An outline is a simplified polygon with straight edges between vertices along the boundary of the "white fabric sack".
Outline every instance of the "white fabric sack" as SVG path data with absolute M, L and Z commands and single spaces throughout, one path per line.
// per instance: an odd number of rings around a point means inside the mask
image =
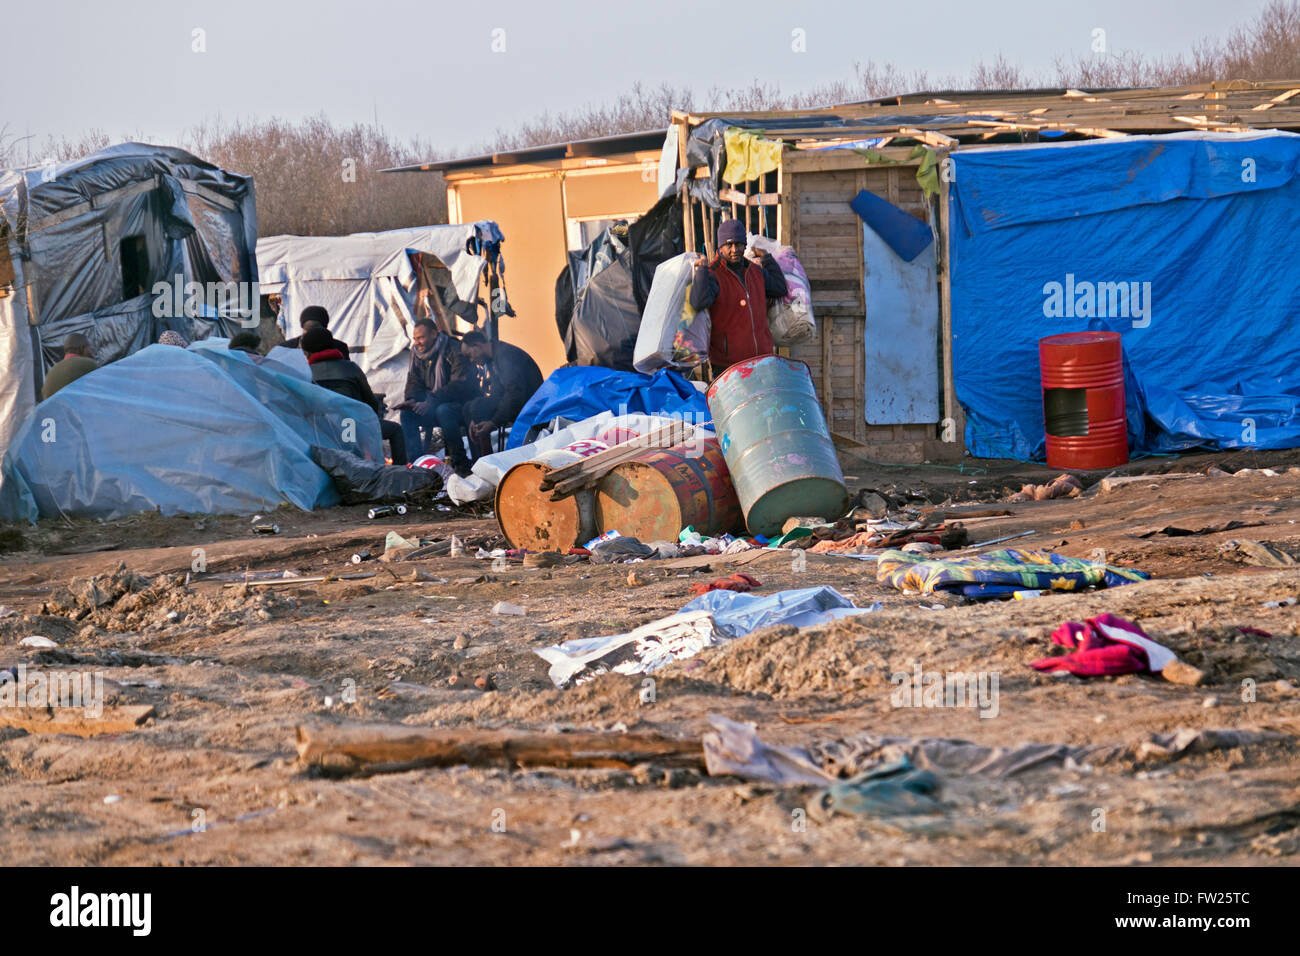
M 647 374 L 674 364 L 674 339 L 683 319 L 693 319 L 691 326 L 705 317 L 703 313 L 697 317 L 689 308 L 689 295 L 695 262 L 701 257 L 697 253 L 687 252 L 662 262 L 657 266 L 642 318 L 634 353 L 634 366 L 637 371 Z

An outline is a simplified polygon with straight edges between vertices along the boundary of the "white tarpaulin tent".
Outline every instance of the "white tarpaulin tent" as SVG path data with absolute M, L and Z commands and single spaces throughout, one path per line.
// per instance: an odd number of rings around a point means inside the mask
M 473 322 L 480 281 L 487 260 L 479 254 L 484 245 L 502 240 L 495 222 L 433 226 L 333 237 L 274 236 L 256 242 L 261 295 L 281 295 L 279 322 L 287 338 L 302 334 L 297 317 L 306 306 L 322 306 L 330 312 L 330 333 L 350 347 L 350 356 L 366 373 L 375 392 L 385 394 L 389 406 L 401 399 L 410 359 L 409 348 L 414 320 L 429 314 L 420 299 L 427 295 L 433 308 L 453 319 L 458 314 Z M 412 253 L 421 253 L 418 267 Z

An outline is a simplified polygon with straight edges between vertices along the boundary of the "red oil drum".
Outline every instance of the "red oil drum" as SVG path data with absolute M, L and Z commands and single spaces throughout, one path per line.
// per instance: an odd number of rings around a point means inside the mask
M 694 445 L 690 443 L 667 449 L 653 450 L 613 469 L 600 481 L 596 491 L 597 518 L 601 532 L 613 530 L 636 537 L 645 542 L 660 540 L 675 542 L 684 527 L 691 526 L 704 537 L 741 530 L 744 518 L 719 443 L 715 438 Z
M 1114 467 L 1129 462 L 1123 363 L 1120 334 L 1112 332 L 1091 331 L 1057 335 L 1040 339 L 1039 349 L 1046 437 L 1047 464 L 1052 468 L 1075 469 L 1097 469 Z

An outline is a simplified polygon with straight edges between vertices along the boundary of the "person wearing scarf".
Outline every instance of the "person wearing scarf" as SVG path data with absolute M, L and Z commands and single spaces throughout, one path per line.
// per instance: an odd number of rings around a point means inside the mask
M 418 458 L 427 448 L 425 434 L 437 427 L 442 430 L 447 464 L 462 476 L 469 474 L 469 461 L 464 442 L 463 406 L 481 394 L 473 364 L 467 360 L 458 341 L 438 328 L 431 319 L 422 319 L 416 322 L 412 335 L 412 355 L 403 402 L 397 405 L 407 446 Z

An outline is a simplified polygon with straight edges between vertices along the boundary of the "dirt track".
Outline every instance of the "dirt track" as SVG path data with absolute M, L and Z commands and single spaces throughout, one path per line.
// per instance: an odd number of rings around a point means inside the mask
M 628 587 L 628 566 L 495 570 L 471 557 L 352 567 L 347 556 L 362 547 L 380 551 L 384 533 L 475 538 L 496 532 L 491 518 L 447 520 L 428 512 L 371 523 L 359 507 L 312 515 L 278 511 L 279 537 L 252 536 L 247 518 L 136 518 L 115 522 L 46 523 L 27 534 L 29 550 L 0 559 L 0 602 L 19 613 L 0 619 L 1 665 L 101 670 L 110 704 L 149 704 L 157 714 L 134 732 L 83 738 L 0 729 L 0 814 L 11 864 L 694 863 L 1291 863 L 1300 849 L 1300 605 L 1264 607 L 1300 595 L 1300 570 L 1243 567 L 1215 551 L 1224 540 L 1248 538 L 1300 550 L 1300 477 L 1289 454 L 1148 461 L 1146 469 L 1168 471 L 1270 465 L 1284 473 L 1139 483 L 1082 498 L 1005 505 L 1016 514 L 970 525 L 976 541 L 1033 529 L 1036 535 L 1013 543 L 1081 557 L 1103 548 L 1109 561 L 1150 570 L 1152 581 L 1094 593 L 928 610 L 919 605 L 954 602 L 905 596 L 876 583 L 874 565 L 809 554 L 803 574 L 783 552 L 744 565 L 769 591 L 824 583 L 882 611 L 819 628 L 763 630 L 655 674 L 655 701 L 642 702 L 642 679 L 609 674 L 571 690 L 554 689 L 534 648 L 571 637 L 618 633 L 674 612 L 689 599 L 689 583 L 730 572 L 727 558 L 710 562 L 710 573 L 638 563 L 647 585 Z M 764 742 L 808 746 L 862 734 L 954 738 L 1007 747 L 1022 742 L 1126 745 L 1113 760 L 1038 768 L 1008 777 L 943 775 L 943 815 L 923 822 L 847 814 L 798 826 L 812 789 L 773 787 L 684 770 L 428 769 L 340 780 L 304 770 L 294 749 L 294 727 L 306 722 L 377 721 L 448 727 L 650 731 L 698 740 L 711 713 L 756 723 Z M 1027 662 L 1047 655 L 1054 626 L 1109 611 L 1128 617 L 1208 674 L 1208 686 L 1189 687 L 1146 676 L 1084 679 L 1037 673 Z M 1052 473 L 1016 464 L 973 463 L 985 473 L 871 468 L 845 459 L 858 485 L 908 487 L 983 501 Z M 889 675 L 923 670 L 997 673 L 1001 681 L 998 715 L 982 720 L 973 708 L 893 708 Z M 111 571 L 120 563 L 143 575 L 174 574 L 124 612 L 117 605 L 78 621 L 39 611 L 72 579 Z M 305 576 L 375 571 L 375 577 L 243 590 L 212 581 L 182 585 L 196 548 L 203 548 L 208 573 L 291 569 Z M 1140 749 L 1150 736 L 1183 728 L 1273 730 L 1270 739 L 1171 758 Z M 1169 525 L 1193 529 L 1232 519 L 1259 525 L 1201 537 L 1134 536 Z M 524 606 L 525 617 L 493 617 L 488 610 L 501 599 Z M 34 633 L 57 641 L 52 651 L 17 646 Z M 340 703 L 347 680 L 355 682 L 356 703 Z M 497 689 L 477 690 L 473 678 L 489 675 Z M 55 551 L 110 546 L 115 550 L 59 555 Z M 414 568 L 445 582 L 405 579 Z

